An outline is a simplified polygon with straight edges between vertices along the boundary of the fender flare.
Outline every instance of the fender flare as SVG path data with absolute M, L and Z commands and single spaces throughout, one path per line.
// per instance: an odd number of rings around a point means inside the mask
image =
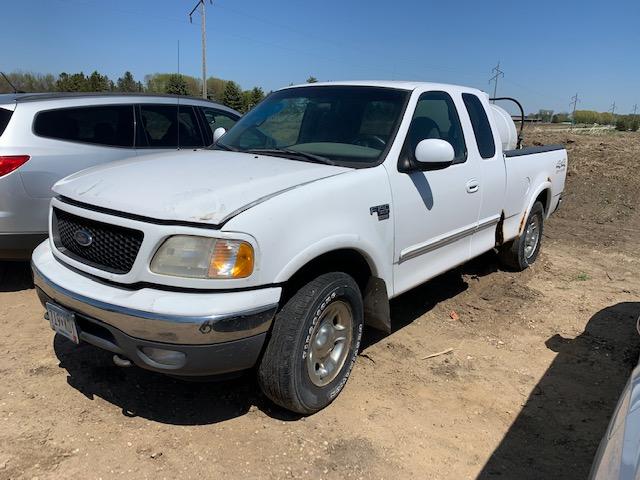
M 341 234 L 328 237 L 313 243 L 303 250 L 294 255 L 291 259 L 280 271 L 277 275 L 274 283 L 280 283 L 285 282 L 309 262 L 322 255 L 334 251 L 347 249 L 354 250 L 361 254 L 367 262 L 371 270 L 373 276 L 380 276 L 380 267 L 382 259 L 376 258 L 369 253 L 375 251 L 360 235 L 354 234 Z M 383 279 L 388 282 L 389 279 Z
M 552 185 L 550 181 L 546 180 L 539 185 L 533 192 L 529 197 L 526 208 L 520 222 L 518 233 L 518 235 L 522 235 L 525 227 L 526 221 L 537 198 L 544 191 L 548 189 L 551 193 Z M 544 205 L 546 218 L 548 218 L 548 209 L 549 205 Z

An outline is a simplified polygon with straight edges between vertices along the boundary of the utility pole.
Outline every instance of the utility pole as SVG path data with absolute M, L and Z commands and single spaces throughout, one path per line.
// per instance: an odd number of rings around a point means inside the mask
M 572 125 L 575 124 L 575 113 L 577 104 L 580 100 L 577 93 L 572 97 L 571 98 L 572 102 L 569 104 L 572 105 Z
M 192 23 L 192 16 L 198 7 L 200 7 L 201 25 L 202 53 L 202 94 L 203 98 L 207 99 L 207 86 L 206 81 L 207 77 L 206 60 L 206 15 L 205 0 L 199 0 L 189 14 L 190 23 Z M 213 4 L 212 0 L 209 0 L 210 4 Z
M 500 62 L 498 62 L 496 67 L 493 68 L 491 72 L 495 74 L 489 79 L 489 83 L 494 82 L 494 89 L 493 98 L 496 98 L 497 94 L 497 90 L 498 80 L 500 77 L 504 77 L 504 72 L 500 70 Z

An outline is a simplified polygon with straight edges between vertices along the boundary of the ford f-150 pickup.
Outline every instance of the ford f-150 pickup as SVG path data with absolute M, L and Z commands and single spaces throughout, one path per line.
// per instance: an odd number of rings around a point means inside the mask
M 227 132 L 216 130 L 214 147 L 124 160 L 74 174 L 56 183 L 50 210 L 50 237 L 33 253 L 32 264 L 37 291 L 53 330 L 77 343 L 86 342 L 114 353 L 114 362 L 178 376 L 208 376 L 255 369 L 263 392 L 275 403 L 304 415 L 327 406 L 342 390 L 356 361 L 364 325 L 391 332 L 390 299 L 493 248 L 509 268 L 522 271 L 535 261 L 540 250 L 544 223 L 559 205 L 565 182 L 568 155 L 561 146 L 521 148 L 512 118 L 478 89 L 441 84 L 398 82 L 341 82 L 288 87 L 271 94 Z

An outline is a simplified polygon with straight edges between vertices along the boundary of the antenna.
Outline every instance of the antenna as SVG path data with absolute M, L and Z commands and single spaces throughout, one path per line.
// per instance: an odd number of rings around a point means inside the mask
M 178 94 L 177 99 L 176 121 L 177 133 L 177 149 L 180 150 L 180 94 Z M 178 80 L 181 80 L 180 69 L 180 42 L 178 39 L 177 44 L 177 70 Z
M 13 93 L 23 93 L 25 92 L 18 91 L 16 87 L 14 85 L 9 79 L 3 72 L 0 72 L 0 73 L 5 80 L 10 86 L 13 90 Z
M 493 98 L 496 98 L 497 94 L 498 79 L 501 77 L 504 77 L 504 72 L 500 70 L 500 63 L 498 60 L 497 66 L 492 69 L 492 73 L 496 73 L 489 79 L 489 83 L 494 82 L 494 87 Z
M 198 7 L 200 7 L 201 25 L 202 59 L 202 95 L 204 99 L 207 99 L 206 70 L 206 15 L 205 0 L 198 0 L 198 1 L 189 14 L 190 23 L 192 23 L 192 16 Z M 209 4 L 213 5 L 213 1 L 209 0 Z

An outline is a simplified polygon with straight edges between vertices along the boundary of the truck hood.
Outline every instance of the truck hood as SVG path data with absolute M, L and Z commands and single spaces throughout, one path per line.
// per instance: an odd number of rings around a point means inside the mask
M 133 158 L 87 169 L 64 178 L 54 185 L 53 191 L 57 194 L 91 205 L 149 217 L 157 219 L 219 224 L 243 210 L 290 189 L 324 178 L 347 172 L 348 168 L 312 163 L 262 155 L 211 150 L 183 151 Z

